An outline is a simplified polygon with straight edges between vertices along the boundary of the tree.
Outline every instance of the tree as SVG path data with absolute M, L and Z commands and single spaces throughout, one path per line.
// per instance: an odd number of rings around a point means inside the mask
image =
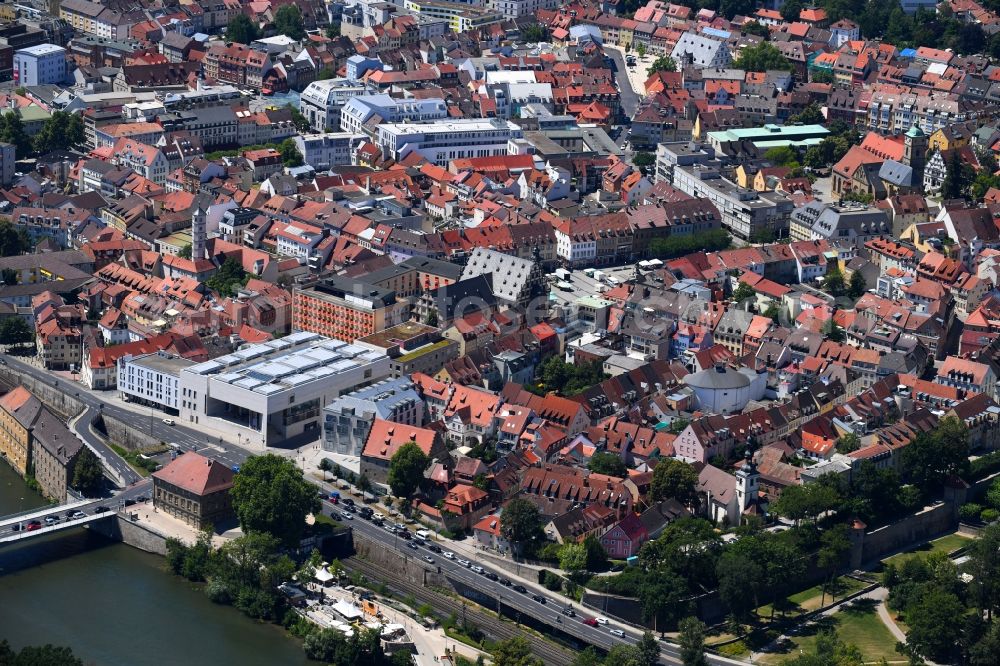
M 75 656 L 70 648 L 47 644 L 43 646 L 26 646 L 16 653 L 11 647 L 5 638 L 4 640 L 0 640 L 0 666 L 83 666 L 83 661 Z
M 657 501 L 673 498 L 686 505 L 692 505 L 697 498 L 696 488 L 698 483 L 698 474 L 691 465 L 674 458 L 659 461 L 654 469 L 650 489 L 650 493 L 653 499 Z
M 423 480 L 424 472 L 430 464 L 430 459 L 415 442 L 411 441 L 403 444 L 392 457 L 390 461 L 387 480 L 393 494 L 398 497 L 407 498 L 413 495 Z
M 784 20 L 790 22 L 798 21 L 802 10 L 803 6 L 800 0 L 786 0 L 782 5 L 780 12 Z
M 831 295 L 836 297 L 843 295 L 845 288 L 845 283 L 843 275 L 839 268 L 833 266 L 827 273 L 823 280 L 823 288 Z
M 252 456 L 245 461 L 235 478 L 231 493 L 233 507 L 244 532 L 260 532 L 272 535 L 288 546 L 297 546 L 305 527 L 305 517 L 320 510 L 316 487 L 304 480 L 301 470 L 292 461 L 272 454 L 260 456 Z
M 636 50 L 637 51 L 637 55 L 641 58 L 645 56 L 646 54 L 646 49 L 645 44 L 641 43 L 639 43 Z
M 104 481 L 103 469 L 99 460 L 88 446 L 82 446 L 74 467 L 71 487 L 88 497 L 94 497 L 102 490 Z
M 571 666 L 602 666 L 603 662 L 596 650 L 593 646 L 588 646 L 587 648 L 577 653 L 573 661 Z
M 731 246 L 732 238 L 724 229 L 715 229 L 703 233 L 687 235 L 679 235 L 653 239 L 649 244 L 650 254 L 656 258 L 665 259 L 673 258 L 690 253 L 701 252 L 713 252 L 727 249 Z
M 362 473 L 358 479 L 357 485 L 359 489 L 363 492 L 370 492 L 372 488 L 371 482 L 367 474 Z
M 798 165 L 798 155 L 794 148 L 787 146 L 779 146 L 767 150 L 764 154 L 764 158 L 778 166 L 787 166 L 793 164 Z
M 543 666 L 544 662 L 531 654 L 531 646 L 526 637 L 518 635 L 511 638 L 496 642 L 491 652 L 494 666 Z
M 820 537 L 821 545 L 817 555 L 817 563 L 820 568 L 829 570 L 829 585 L 824 585 L 821 596 L 821 606 L 824 605 L 827 586 L 833 592 L 833 582 L 846 554 L 850 549 L 850 543 L 847 533 L 846 525 L 841 524 L 824 532 Z
M 825 69 L 814 69 L 810 71 L 810 80 L 814 83 L 834 83 L 834 76 L 831 70 Z
M 705 626 L 697 617 L 688 617 L 680 622 L 678 641 L 680 648 L 680 657 L 684 666 L 706 666 L 705 651 Z
M 847 292 L 849 297 L 856 298 L 860 298 L 867 291 L 867 284 L 863 275 L 859 270 L 854 270 L 851 275 Z
M 973 176 L 972 167 L 962 161 L 959 151 L 953 149 L 947 159 L 945 177 L 942 182 L 941 189 L 941 196 L 943 200 L 963 198 L 972 182 Z
M 83 143 L 85 138 L 83 123 L 79 115 L 63 111 L 55 111 L 44 123 L 41 130 L 35 136 L 33 140 L 35 152 L 44 153 L 54 150 L 69 148 Z
M 245 285 L 249 277 L 239 260 L 233 257 L 228 257 L 214 274 L 205 281 L 206 286 L 216 291 L 222 296 L 235 296 L 238 290 Z
M 523 498 L 514 498 L 504 508 L 500 517 L 502 536 L 507 540 L 517 549 L 521 551 L 535 542 L 544 539 L 543 527 L 538 509 L 533 503 Z
M 940 420 L 933 430 L 918 435 L 913 442 L 902 450 L 901 462 L 904 477 L 924 493 L 941 485 L 949 475 L 962 475 L 967 471 L 969 450 L 968 431 L 964 424 L 955 417 L 947 417 Z
M 590 571 L 597 571 L 603 569 L 607 564 L 608 560 L 608 556 L 606 551 L 598 539 L 593 533 L 584 538 L 583 545 L 586 551 L 586 568 Z
M 547 27 L 539 23 L 535 23 L 526 26 L 521 29 L 521 37 L 527 42 L 534 42 L 534 43 L 547 41 L 549 37 Z
M 30 248 L 30 242 L 25 244 L 25 238 L 21 235 L 20 230 L 14 227 L 8 219 L 4 219 L 0 221 L 0 256 L 4 257 L 15 256 L 22 254 Z
M 341 23 L 330 23 L 325 30 L 325 36 L 330 39 L 335 39 L 341 35 Z
M 846 338 L 846 334 L 843 328 L 839 326 L 834 319 L 831 318 L 825 322 L 822 328 L 822 332 L 830 341 L 840 343 L 844 342 Z
M 765 72 L 769 70 L 792 70 L 792 65 L 775 46 L 768 42 L 761 42 L 756 45 L 744 47 L 739 53 L 738 57 L 734 60 L 732 66 L 737 69 L 756 72 Z
M 227 42 L 234 42 L 246 45 L 260 38 L 260 31 L 258 26 L 250 20 L 247 15 L 240 13 L 235 16 L 227 25 L 225 36 Z
M 748 284 L 741 281 L 733 292 L 731 301 L 738 303 L 750 300 L 755 300 L 757 294 L 754 288 Z
M 605 451 L 600 451 L 593 454 L 587 467 L 593 472 L 610 476 L 624 478 L 627 474 L 627 467 L 621 457 L 612 453 Z
M 192 259 L 192 244 L 188 243 L 181 247 L 177 254 L 178 257 L 184 259 Z
M 277 32 L 299 42 L 305 37 L 305 33 L 301 11 L 297 5 L 293 4 L 281 5 L 274 16 L 274 27 Z
M 649 631 L 645 631 L 636 646 L 637 652 L 637 663 L 641 666 L 656 666 L 659 662 L 660 648 L 653 634 Z
M 787 487 L 772 506 L 773 511 L 777 514 L 798 522 L 804 519 L 810 519 L 815 523 L 821 515 L 836 508 L 840 500 L 839 495 L 835 489 L 823 483 L 811 483 Z
M 643 169 L 655 164 L 656 159 L 654 155 L 648 152 L 639 151 L 634 154 L 633 159 L 633 163 L 634 165 Z
M 319 463 L 318 468 L 323 472 L 323 476 L 324 482 L 326 479 L 326 474 L 333 470 L 333 465 L 332 461 L 328 458 L 324 457 Z
M 745 35 L 756 35 L 767 39 L 770 35 L 770 31 L 768 27 L 756 21 L 747 21 L 740 27 L 740 31 Z
M 436 310 L 430 309 L 425 318 L 425 324 L 433 327 L 437 327 L 439 322 L 439 316 Z
M 25 132 L 20 115 L 15 111 L 8 111 L 0 114 L 0 141 L 9 143 L 15 146 L 15 155 L 17 159 L 23 159 L 28 157 L 32 150 L 32 145 L 30 137 Z
M 298 149 L 294 139 L 288 138 L 283 141 L 279 147 L 283 162 L 286 167 L 296 167 L 300 166 L 304 163 L 303 158 Z M 295 5 L 286 5 L 281 8 L 290 7 L 295 7 Z
M 963 616 L 965 609 L 959 598 L 954 594 L 932 586 L 916 600 L 907 606 L 905 613 L 905 620 L 909 629 L 907 633 L 907 647 L 917 655 L 941 663 L 950 663 L 961 635 L 961 624 L 955 620 Z
M 583 571 L 587 569 L 587 551 L 583 544 L 572 542 L 567 542 L 559 549 L 559 567 L 565 571 L 573 573 Z
M 857 434 L 850 432 L 838 438 L 836 445 L 837 452 L 843 454 L 847 454 L 857 450 L 860 448 L 861 442 L 860 438 Z
M 647 76 L 651 76 L 656 73 L 661 71 L 670 72 L 675 72 L 678 70 L 677 65 L 673 58 L 668 55 L 663 55 L 656 58 L 647 69 Z
M 7 345 L 18 345 L 31 343 L 34 339 L 34 332 L 24 319 L 18 316 L 14 316 L 0 320 L 0 344 Z
M 789 123 L 816 124 L 826 124 L 826 119 L 817 103 L 813 102 L 808 105 L 803 111 L 798 114 L 794 115 L 789 118 Z

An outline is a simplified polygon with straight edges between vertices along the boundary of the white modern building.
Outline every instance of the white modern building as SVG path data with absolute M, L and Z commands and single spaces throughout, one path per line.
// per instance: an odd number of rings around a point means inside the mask
M 369 88 L 362 83 L 342 78 L 315 81 L 310 83 L 300 95 L 299 110 L 306 118 L 314 129 L 318 131 L 339 131 L 341 127 L 341 111 L 346 103 L 352 98 L 369 92 Z
M 423 426 L 424 405 L 415 385 L 409 378 L 401 377 L 382 381 L 357 391 L 341 396 L 324 408 L 324 419 L 322 445 L 324 450 L 349 455 L 360 456 L 375 418 L 410 426 Z
M 560 5 L 556 0 L 493 0 L 493 6 L 505 19 L 512 20 L 522 16 L 534 15 L 537 10 L 544 9 L 554 9 Z
M 377 142 L 384 156 L 389 156 L 398 161 L 415 151 L 438 166 L 446 166 L 450 160 L 475 157 L 490 157 L 508 154 L 508 140 L 523 138 L 523 132 L 519 126 L 509 121 L 494 119 L 459 119 L 422 124 L 416 123 L 386 123 L 378 127 Z
M 117 363 L 118 375 L 117 387 L 120 395 L 126 401 L 154 406 L 165 411 L 176 412 L 180 406 L 180 376 L 182 371 L 195 363 L 191 361 L 162 351 L 138 356 L 127 355 L 120 358 Z
M 336 133 L 297 135 L 294 138 L 298 151 L 303 157 L 305 163 L 318 170 L 326 170 L 336 165 L 349 165 L 354 163 L 354 158 L 357 148 L 367 139 L 364 135 L 342 132 Z
M 389 358 L 385 353 L 307 332 L 297 332 L 285 337 L 246 347 L 230 354 L 185 368 L 181 373 L 180 419 L 188 425 L 204 425 L 237 437 L 242 444 L 261 446 L 320 436 L 324 407 L 346 392 L 352 392 L 390 375 Z
M 66 50 L 59 46 L 51 44 L 40 44 L 15 51 L 13 58 L 13 75 L 15 84 L 22 86 L 35 86 L 49 84 L 57 84 L 65 82 L 67 73 L 66 60 Z
M 414 123 L 440 120 L 448 117 L 447 105 L 442 98 L 414 99 L 397 99 L 385 94 L 373 94 L 354 97 L 344 104 L 340 117 L 340 127 L 343 132 L 358 134 L 365 134 L 365 126 L 376 114 L 385 123 L 407 122 Z

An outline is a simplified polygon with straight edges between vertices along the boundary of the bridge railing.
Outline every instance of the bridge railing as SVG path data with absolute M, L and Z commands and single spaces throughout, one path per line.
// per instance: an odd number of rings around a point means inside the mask
M 74 501 L 61 504 L 54 504 L 42 507 L 36 507 L 22 512 L 0 516 L 0 524 L 4 524 L 16 521 L 31 516 L 45 515 L 49 514 L 62 512 L 78 506 L 82 506 L 90 503 L 94 500 L 83 499 L 85 500 Z

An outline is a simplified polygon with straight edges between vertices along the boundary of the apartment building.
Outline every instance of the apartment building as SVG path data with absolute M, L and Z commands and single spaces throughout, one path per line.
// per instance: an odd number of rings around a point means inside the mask
M 758 192 L 740 187 L 735 183 L 722 177 L 719 168 L 713 165 L 696 164 L 689 166 L 675 166 L 673 173 L 673 186 L 691 196 L 707 198 L 720 212 L 722 225 L 739 238 L 746 240 L 765 237 L 782 238 L 788 235 L 789 221 L 794 205 L 788 197 L 776 192 Z
M 344 132 L 374 136 L 374 130 L 368 127 L 369 121 L 376 116 L 384 123 L 408 122 L 417 123 L 441 120 L 448 117 L 447 103 L 441 98 L 413 99 L 397 99 L 385 94 L 372 94 L 354 97 L 344 104 L 340 116 L 340 129 Z
M 333 133 L 296 135 L 294 141 L 305 163 L 320 171 L 324 171 L 336 165 L 349 165 L 355 163 L 355 152 L 366 140 L 365 135 L 348 132 Z
M 376 419 L 394 422 L 403 425 L 422 426 L 424 406 L 417 388 L 409 378 L 401 377 L 378 382 L 362 389 L 340 396 L 324 407 L 324 417 L 322 443 L 324 450 L 349 455 L 360 456 L 372 426 Z
M 321 132 L 354 131 L 342 127 L 342 111 L 349 100 L 361 96 L 365 96 L 370 90 L 366 84 L 343 78 L 338 78 L 311 82 L 300 95 L 299 109 L 314 130 Z
M 121 397 L 127 401 L 154 406 L 170 413 L 176 413 L 180 408 L 180 374 L 182 369 L 192 366 L 195 362 L 163 352 L 156 352 L 137 356 L 126 355 L 118 359 L 118 390 Z
M 398 301 L 394 291 L 362 282 L 335 276 L 306 287 L 296 288 L 293 293 L 293 330 L 308 331 L 339 340 L 350 342 L 403 322 L 409 317 L 409 303 Z
M 15 51 L 13 59 L 13 76 L 15 84 L 22 86 L 36 86 L 48 84 L 61 84 L 65 82 L 67 74 L 66 49 L 52 44 L 40 44 Z

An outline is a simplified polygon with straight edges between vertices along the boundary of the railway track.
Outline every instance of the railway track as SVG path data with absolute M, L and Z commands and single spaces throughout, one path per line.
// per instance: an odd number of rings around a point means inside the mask
M 533 654 L 543 659 L 547 666 L 569 666 L 573 659 L 573 654 L 534 634 L 520 630 L 512 621 L 499 621 L 495 617 L 479 611 L 473 603 L 463 604 L 446 595 L 420 585 L 392 578 L 387 580 L 387 572 L 366 561 L 351 557 L 341 561 L 346 569 L 360 573 L 372 580 L 383 582 L 392 590 L 412 597 L 423 603 L 431 605 L 436 611 L 446 614 L 455 614 L 457 618 L 463 616 L 493 637 L 501 640 L 519 636 L 525 636 L 531 644 Z

